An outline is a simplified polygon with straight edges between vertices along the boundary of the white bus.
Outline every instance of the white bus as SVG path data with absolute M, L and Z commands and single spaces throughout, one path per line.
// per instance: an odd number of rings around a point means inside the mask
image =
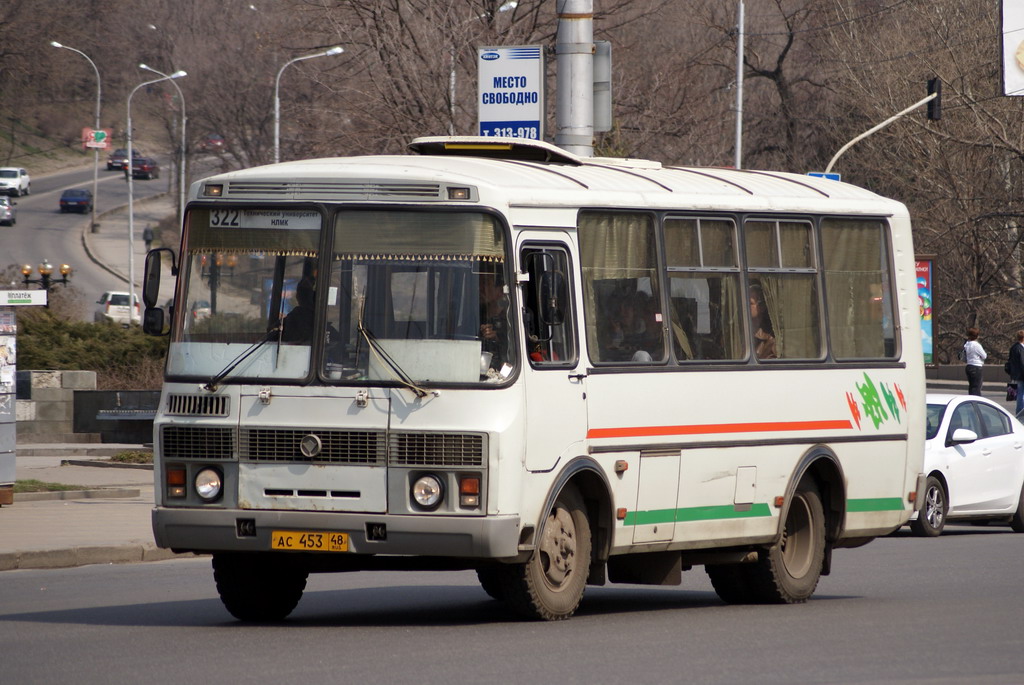
M 281 620 L 296 607 L 310 572 L 398 569 L 474 569 L 485 592 L 530 618 L 565 619 L 576 611 L 587 583 L 679 584 L 683 571 L 702 564 L 724 602 L 803 602 L 830 568 L 832 549 L 862 545 L 905 524 L 923 483 L 924 379 L 910 221 L 905 206 L 848 184 L 784 173 L 674 167 L 633 159 L 579 158 L 540 141 L 451 137 L 416 139 L 413 154 L 296 161 L 221 174 L 192 185 L 183 231 L 172 313 L 157 308 L 162 251 L 147 258 L 145 327 L 171 331 L 166 377 L 154 430 L 156 500 L 152 521 L 158 546 L 212 555 L 216 585 L 227 610 L 240 620 Z

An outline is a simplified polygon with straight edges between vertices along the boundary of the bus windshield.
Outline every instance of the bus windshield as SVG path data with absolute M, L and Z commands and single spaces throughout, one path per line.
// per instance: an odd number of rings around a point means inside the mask
M 229 368 L 224 381 L 302 380 L 316 371 L 328 382 L 437 383 L 500 383 L 512 377 L 516 358 L 501 225 L 492 217 L 483 213 L 398 210 L 341 210 L 332 218 L 326 258 L 321 255 L 323 217 L 318 210 L 192 208 L 189 214 L 182 268 L 184 289 L 171 343 L 167 374 L 174 376 L 216 377 Z

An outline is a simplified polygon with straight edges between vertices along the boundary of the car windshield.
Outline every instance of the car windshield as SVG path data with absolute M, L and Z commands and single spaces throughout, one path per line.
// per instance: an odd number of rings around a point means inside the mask
M 930 440 L 936 437 L 947 405 L 943 404 L 927 404 L 927 411 L 926 427 L 927 427 L 926 439 Z
M 184 300 L 176 316 L 168 360 L 168 375 L 210 378 L 271 333 L 270 339 L 223 380 L 300 379 L 317 370 L 322 377 L 340 383 L 500 383 L 512 377 L 516 360 L 506 279 L 504 243 L 499 223 L 489 215 L 467 212 L 352 210 L 338 212 L 327 239 L 333 246 L 326 255 L 321 254 L 322 216 L 315 209 L 241 209 L 193 208 L 186 218 L 185 252 L 182 266 Z M 208 310 L 202 317 L 189 314 L 196 309 Z

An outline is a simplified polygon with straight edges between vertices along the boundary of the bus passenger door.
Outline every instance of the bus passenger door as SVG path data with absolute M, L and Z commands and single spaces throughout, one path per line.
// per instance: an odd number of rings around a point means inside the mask
M 521 319 L 526 355 L 523 375 L 525 384 L 525 466 L 530 471 L 546 471 L 556 467 L 562 456 L 574 456 L 573 445 L 582 448 L 587 427 L 585 373 L 577 367 L 581 364 L 576 333 L 576 314 L 571 266 L 573 254 L 568 242 L 553 240 L 549 232 L 536 237 L 524 236 L 519 245 Z

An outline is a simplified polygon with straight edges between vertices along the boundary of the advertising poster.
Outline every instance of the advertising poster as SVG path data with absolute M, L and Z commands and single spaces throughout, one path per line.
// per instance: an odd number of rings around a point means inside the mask
M 1002 60 L 1003 94 L 1007 96 L 1024 96 L 1024 3 L 1020 0 L 1003 0 L 1002 7 Z
M 932 295 L 934 288 L 934 261 L 930 258 L 917 258 L 916 263 L 916 277 L 921 321 L 922 343 L 925 364 L 930 365 L 934 364 L 933 321 Z
M 544 67 L 543 48 L 539 46 L 478 47 L 478 113 L 479 135 L 520 138 L 539 140 L 543 138 L 544 96 Z

